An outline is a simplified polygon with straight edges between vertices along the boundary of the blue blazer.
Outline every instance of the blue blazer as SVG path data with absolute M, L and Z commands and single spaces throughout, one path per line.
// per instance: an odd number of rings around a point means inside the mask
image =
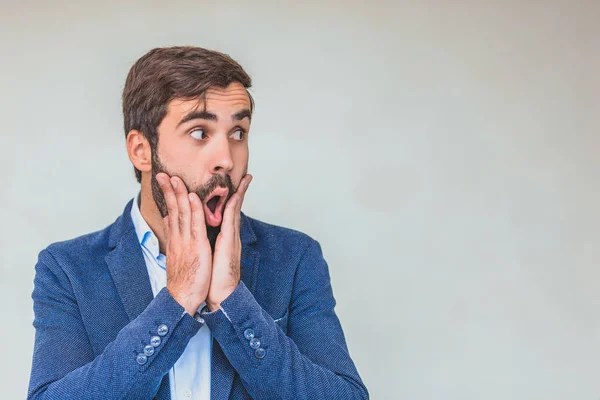
M 120 216 L 105 229 L 69 240 L 52 244 L 39 253 L 32 295 L 34 309 L 35 345 L 27 399 L 43 400 L 86 399 L 170 399 L 169 371 L 202 325 L 185 311 L 164 288 L 154 297 L 142 252 L 130 215 L 131 199 Z M 349 354 L 342 329 L 334 310 L 335 303 L 327 265 L 318 242 L 301 232 L 264 223 L 243 214 L 240 236 L 242 244 L 241 281 L 234 291 L 222 304 L 222 309 L 203 316 L 213 335 L 211 379 L 211 398 L 218 399 L 368 399 L 368 393 Z M 161 342 L 142 365 L 137 356 L 157 333 L 160 327 Z M 265 352 L 257 355 L 246 337 L 251 328 Z

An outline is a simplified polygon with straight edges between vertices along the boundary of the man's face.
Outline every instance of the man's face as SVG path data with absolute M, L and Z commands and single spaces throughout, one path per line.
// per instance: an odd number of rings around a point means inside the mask
M 203 204 L 208 237 L 213 249 L 222 221 L 225 204 L 237 189 L 242 178 L 247 172 L 249 154 L 247 137 L 250 127 L 250 101 L 245 88 L 239 83 L 232 83 L 226 88 L 211 88 L 206 93 L 206 105 L 203 101 L 175 99 L 169 103 L 167 113 L 158 128 L 158 145 L 152 156 L 151 188 L 154 199 L 163 219 L 168 213 L 163 193 L 155 178 L 157 173 L 164 172 L 171 176 L 178 176 L 183 180 L 189 192 L 196 192 Z

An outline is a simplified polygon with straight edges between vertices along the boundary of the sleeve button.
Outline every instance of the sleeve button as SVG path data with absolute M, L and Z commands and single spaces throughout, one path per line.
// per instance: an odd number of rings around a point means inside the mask
M 255 357 L 259 359 L 265 358 L 264 357 L 266 352 L 263 348 L 259 348 L 255 350 Z
M 158 336 L 153 336 L 150 342 L 152 347 L 158 347 L 161 343 L 161 338 Z
M 145 364 L 147 360 L 147 356 L 141 353 L 137 355 L 136 360 L 138 364 L 143 365 Z
M 259 339 L 254 337 L 250 340 L 249 344 L 252 349 L 258 349 L 260 346 L 260 341 Z
M 244 337 L 248 340 L 254 338 L 254 333 L 253 329 L 249 328 L 244 331 Z
M 154 347 L 151 345 L 146 345 L 144 348 L 144 355 L 148 356 L 152 356 L 154 353 Z
M 158 327 L 157 332 L 159 336 L 164 336 L 168 333 L 168 329 L 167 325 L 163 324 L 162 324 Z

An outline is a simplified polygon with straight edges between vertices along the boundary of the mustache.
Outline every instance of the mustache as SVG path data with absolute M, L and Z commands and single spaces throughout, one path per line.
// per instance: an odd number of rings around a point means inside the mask
M 226 188 L 228 191 L 226 197 L 227 202 L 233 195 L 235 191 L 231 178 L 227 175 L 214 175 L 206 184 L 194 190 L 182 179 L 188 193 L 196 193 L 202 202 L 205 202 L 213 191 L 218 187 Z M 163 218 L 167 215 L 167 211 L 166 202 L 161 188 L 156 180 L 156 175 L 160 172 L 165 172 L 170 176 L 174 176 L 163 170 L 157 170 L 153 172 L 151 186 L 154 198 Z
M 233 183 L 229 175 L 215 175 L 204 185 L 195 191 L 198 196 L 203 203 L 208 197 L 217 187 L 220 187 L 228 189 L 227 200 L 232 196 L 235 190 Z M 189 193 L 189 187 L 188 190 Z

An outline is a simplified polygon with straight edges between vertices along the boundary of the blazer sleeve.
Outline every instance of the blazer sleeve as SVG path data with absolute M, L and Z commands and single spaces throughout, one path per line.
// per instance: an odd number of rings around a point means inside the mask
M 340 322 L 334 311 L 336 303 L 333 295 L 328 267 L 318 242 L 310 238 L 311 242 L 305 251 L 297 267 L 291 303 L 288 312 L 288 335 L 284 332 L 268 313 L 260 306 L 242 280 L 231 294 L 221 304 L 221 308 L 212 312 L 202 312 L 203 317 L 226 356 L 239 375 L 246 390 L 255 399 L 293 398 L 298 399 L 345 399 L 369 399 L 369 394 L 359 375 L 349 354 Z
M 140 315 L 120 330 L 114 341 L 110 342 L 100 355 L 95 356 L 91 345 L 68 277 L 49 250 L 45 249 L 40 252 L 36 266 L 33 291 L 35 339 L 31 372 L 27 398 L 32 400 L 69 399 L 81 398 L 90 399 L 152 399 L 157 392 L 162 378 L 170 369 L 183 352 L 188 342 L 202 325 L 186 312 L 164 287 Z M 153 348 L 152 355 L 139 357 L 149 343 Z M 160 344 L 154 347 L 158 342 L 154 336 L 160 337 Z M 148 354 L 152 351 L 146 348 Z

